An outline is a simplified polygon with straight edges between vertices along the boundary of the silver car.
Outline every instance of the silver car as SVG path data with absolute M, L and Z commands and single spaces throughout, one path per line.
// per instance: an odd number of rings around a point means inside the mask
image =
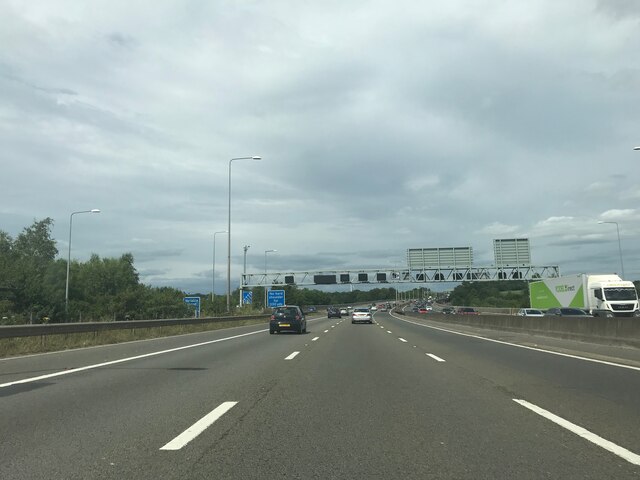
M 371 310 L 368 308 L 355 308 L 351 315 L 351 324 L 364 322 L 372 324 L 373 323 Z
M 528 308 L 524 308 L 519 310 L 517 315 L 520 316 L 540 317 L 544 316 L 544 314 L 541 310 Z

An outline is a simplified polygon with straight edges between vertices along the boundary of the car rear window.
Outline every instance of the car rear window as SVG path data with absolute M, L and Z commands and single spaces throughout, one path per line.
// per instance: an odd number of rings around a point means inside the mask
M 369 309 L 365 308 L 357 308 L 353 310 L 356 312 L 360 312 L 369 313 L 370 311 Z
M 295 315 L 298 313 L 296 308 L 290 307 L 288 308 L 278 308 L 275 312 L 276 315 Z

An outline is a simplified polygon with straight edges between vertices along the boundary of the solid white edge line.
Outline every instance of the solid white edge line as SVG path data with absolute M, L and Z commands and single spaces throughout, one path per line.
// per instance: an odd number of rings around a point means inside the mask
M 458 335 L 465 336 L 482 340 L 505 345 L 541 352 L 590 362 L 623 368 L 640 371 L 640 367 L 638 367 L 601 360 L 575 355 L 558 352 L 535 347 L 528 346 L 484 337 L 477 335 L 464 333 L 439 327 L 432 326 L 410 321 L 396 316 L 392 317 L 401 321 L 428 328 Z
M 300 352 L 299 351 L 295 351 L 285 358 L 285 360 L 291 360 L 297 356 Z
M 67 370 L 53 373 L 0 384 L 0 389 L 14 385 L 33 382 L 84 371 L 140 359 L 178 351 L 230 340 L 260 333 L 266 332 L 267 328 L 257 331 L 199 343 L 140 355 L 101 363 Z
M 58 354 L 64 354 L 86 350 L 114 347 L 124 345 L 149 342 L 160 341 L 170 338 L 195 336 L 207 332 L 191 332 L 189 333 L 181 334 L 164 337 L 156 337 L 152 338 L 128 341 L 114 344 L 110 344 L 94 345 L 85 347 L 81 347 L 69 349 L 23 355 L 0 358 L 0 362 L 5 362 L 41 356 L 50 356 Z M 237 326 L 223 329 L 225 330 L 234 330 L 244 328 L 247 326 Z M 323 320 L 323 317 L 322 317 L 308 319 L 308 322 L 313 322 Z
M 635 465 L 640 465 L 640 455 L 634 453 L 587 430 L 552 413 L 524 400 L 518 399 L 513 399 L 513 401 L 581 437 L 589 441 Z
M 387 330 L 387 333 L 389 334 L 393 333 L 391 331 Z
M 435 360 L 439 362 L 445 362 L 445 360 L 433 354 L 427 353 L 426 354 L 426 355 Z
M 408 341 L 403 338 L 399 337 L 399 339 L 401 342 L 408 343 L 406 342 Z
M 159 449 L 162 450 L 179 450 L 199 435 L 210 426 L 224 414 L 237 404 L 238 402 L 229 401 L 223 403 L 172 440 Z
M 315 337 L 310 341 L 316 341 L 321 337 Z

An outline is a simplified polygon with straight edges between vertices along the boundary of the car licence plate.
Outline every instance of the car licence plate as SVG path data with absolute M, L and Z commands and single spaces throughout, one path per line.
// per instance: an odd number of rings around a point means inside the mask
M 288 323 L 279 323 L 279 326 L 282 327 L 290 327 L 290 324 Z

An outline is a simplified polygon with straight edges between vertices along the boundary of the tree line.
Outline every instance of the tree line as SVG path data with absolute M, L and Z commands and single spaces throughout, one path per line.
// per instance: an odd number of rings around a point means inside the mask
M 50 218 L 44 218 L 27 227 L 15 238 L 0 229 L 0 323 L 7 324 L 78 321 L 113 321 L 135 319 L 183 318 L 195 315 L 193 309 L 184 303 L 185 292 L 172 287 L 153 287 L 141 283 L 131 253 L 126 253 L 117 258 L 102 258 L 94 253 L 86 262 L 72 260 L 70 266 L 69 296 L 68 309 L 65 304 L 67 265 L 66 259 L 56 258 L 59 253 L 51 233 L 54 221 Z M 372 302 L 376 300 L 395 298 L 395 290 L 391 288 L 376 288 L 368 291 L 336 292 L 325 292 L 318 290 L 288 286 L 273 288 L 284 289 L 287 303 L 305 306 Z M 201 298 L 201 316 L 211 316 L 226 312 L 226 295 L 195 294 Z M 242 308 L 245 314 L 264 310 L 264 287 L 253 288 L 253 304 Z M 241 292 L 237 289 L 233 292 L 232 307 L 238 305 Z
M 67 260 L 57 259 L 58 251 L 51 233 L 53 221 L 50 217 L 28 226 L 15 238 L 0 230 L 0 320 L 5 324 L 75 321 L 111 321 L 132 318 L 177 318 L 190 315 L 191 311 L 183 302 L 184 293 L 177 289 L 152 287 L 140 283 L 132 255 L 127 253 L 118 258 L 102 258 L 95 254 L 86 262 L 72 261 L 70 267 L 69 297 L 68 312 L 65 306 Z
M 529 293 L 527 281 L 513 280 L 515 281 L 494 281 L 472 282 L 464 282 L 454 288 L 450 295 L 450 303 L 454 305 L 474 306 L 481 307 L 518 308 L 524 308 L 529 307 Z

